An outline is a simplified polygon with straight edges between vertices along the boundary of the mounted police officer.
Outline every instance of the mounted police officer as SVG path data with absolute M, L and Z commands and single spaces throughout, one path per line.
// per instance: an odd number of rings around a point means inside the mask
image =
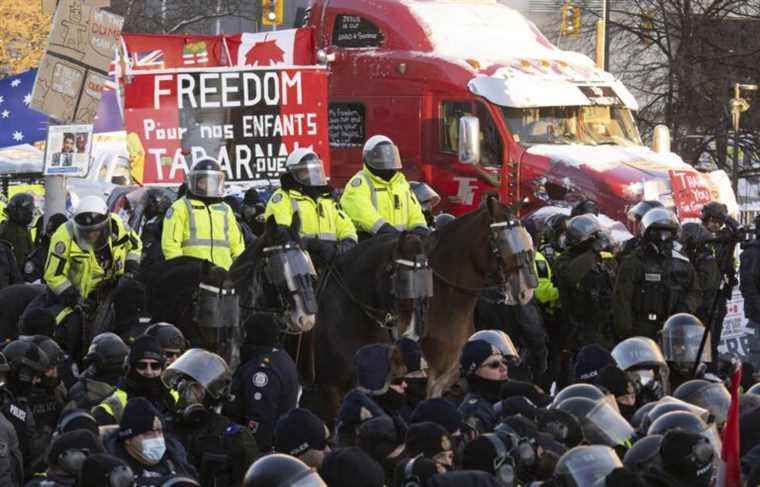
M 17 194 L 12 197 L 5 210 L 8 217 L 4 222 L 0 223 L 0 240 L 3 240 L 11 244 L 15 257 L 20 272 L 27 255 L 32 251 L 33 247 L 32 237 L 30 228 L 35 216 L 35 208 L 34 197 L 29 193 L 24 192 Z
M 394 233 L 404 230 L 409 230 L 427 233 L 427 224 L 421 207 L 401 170 L 402 166 L 398 149 L 388 137 L 381 135 L 376 135 L 367 140 L 363 148 L 363 169 L 351 178 L 341 198 L 341 205 L 353 222 L 360 235 L 370 236 L 385 233 Z
M 246 469 L 259 455 L 259 450 L 255 439 L 250 429 L 233 422 L 214 411 L 228 397 L 231 375 L 226 362 L 219 356 L 204 350 L 195 348 L 188 351 L 181 356 L 164 371 L 162 379 L 167 387 L 177 391 L 179 395 L 175 422 L 177 436 L 187 449 L 188 459 L 198 469 L 200 484 L 205 485 L 238 485 L 242 482 Z
M 324 172 L 323 164 L 318 155 L 309 149 L 299 148 L 290 153 L 286 162 L 286 173 L 280 177 L 281 187 L 275 191 L 266 206 L 265 219 L 273 215 L 278 225 L 290 227 L 294 212 L 299 214 L 301 224 L 300 233 L 307 250 L 316 263 L 318 268 L 324 268 L 337 256 L 344 253 L 357 244 L 356 231 L 351 221 L 334 200 Z
M 572 329 L 564 331 L 577 339 L 576 345 L 570 347 L 576 349 L 587 343 L 600 343 L 609 347 L 614 344 L 611 331 L 611 293 L 615 277 L 614 270 L 601 255 L 604 242 L 601 228 L 595 216 L 587 213 L 570 219 L 567 223 L 567 238 L 568 250 L 555 259 L 555 276 L 562 308 Z
M 241 254 L 245 247 L 242 235 L 231 208 L 223 202 L 225 174 L 218 163 L 212 159 L 202 159 L 195 164 L 189 174 L 188 193 L 174 202 L 165 215 L 162 234 L 161 245 L 165 259 L 169 260 L 184 255 L 206 260 L 228 271 L 236 257 Z
M 57 323 L 56 338 L 75 360 L 79 360 L 87 343 L 83 343 L 84 310 L 93 311 L 97 304 L 88 299 L 99 286 L 113 283 L 125 273 L 138 274 L 142 246 L 137 235 L 126 227 L 118 216 L 109 213 L 105 202 L 97 196 L 87 196 L 80 201 L 74 217 L 58 229 L 52 237 L 44 275 L 50 293 L 42 296 L 55 314 Z
M 656 208 L 647 212 L 642 219 L 643 238 L 641 246 L 623 259 L 618 270 L 618 274 L 613 293 L 613 307 L 615 330 L 619 339 L 637 335 L 655 338 L 665 319 L 678 312 L 695 313 L 699 305 L 700 290 L 695 271 L 688 259 L 672 248 L 680 227 L 678 221 L 672 212 L 663 208 Z

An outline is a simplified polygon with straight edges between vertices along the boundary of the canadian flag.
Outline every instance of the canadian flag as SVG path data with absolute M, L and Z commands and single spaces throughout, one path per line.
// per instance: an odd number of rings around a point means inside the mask
M 244 33 L 225 37 L 231 56 L 237 66 L 254 66 L 259 67 L 305 65 L 309 65 L 314 63 L 312 34 L 309 28 L 299 28 L 269 32 L 251 33 Z

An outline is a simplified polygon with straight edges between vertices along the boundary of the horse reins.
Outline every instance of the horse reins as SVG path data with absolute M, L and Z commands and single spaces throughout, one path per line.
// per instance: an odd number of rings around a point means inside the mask
M 398 319 L 398 316 L 381 309 L 373 307 L 361 301 L 351 293 L 341 275 L 337 270 L 333 264 L 327 271 L 327 274 L 324 279 L 326 283 L 332 275 L 340 288 L 355 305 L 369 318 L 379 326 L 379 327 L 388 329 L 392 327 L 387 325 Z M 382 319 L 377 317 L 382 315 Z

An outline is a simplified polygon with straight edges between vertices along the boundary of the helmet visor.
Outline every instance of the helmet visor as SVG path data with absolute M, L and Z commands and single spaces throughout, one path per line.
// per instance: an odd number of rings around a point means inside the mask
M 666 360 L 678 363 L 694 363 L 697 359 L 700 345 L 705 331 L 704 327 L 696 326 L 681 326 L 669 328 L 663 335 L 662 340 L 662 351 Z M 711 362 L 711 354 L 709 342 L 707 343 L 703 352 L 703 360 L 707 362 Z
M 317 473 L 317 472 L 311 469 L 298 478 L 287 483 L 292 487 L 327 487 L 327 485 Z
M 313 158 L 311 158 L 291 168 L 291 173 L 294 179 L 299 183 L 305 186 L 323 186 L 327 185 L 327 180 L 321 160 Z
M 691 396 L 683 398 L 688 402 L 696 405 L 708 410 L 718 424 L 726 421 L 727 416 L 731 401 L 731 395 L 722 383 L 714 383 L 702 388 Z
M 99 250 L 105 247 L 108 243 L 110 236 L 110 220 L 107 215 L 86 212 L 78 214 L 74 217 L 74 236 L 77 244 L 83 251 L 95 250 Z
M 624 444 L 632 438 L 634 430 L 630 424 L 607 402 L 603 401 L 598 403 L 589 413 L 585 418 L 583 427 L 584 433 L 588 436 L 588 440 L 594 443 L 600 443 L 615 447 L 619 445 Z
M 194 195 L 202 197 L 222 197 L 224 194 L 224 186 L 225 176 L 223 172 L 219 171 L 203 170 L 191 171 L 190 175 L 189 188 L 190 192 Z
M 165 385 L 174 390 L 183 377 L 190 377 L 203 386 L 205 390 L 215 398 L 219 398 L 225 394 L 231 378 L 229 369 L 225 361 L 217 355 L 202 349 L 196 348 L 187 351 L 183 354 L 164 371 L 162 378 Z
M 591 487 L 604 485 L 604 480 L 608 474 L 616 468 L 622 467 L 622 463 L 616 453 L 610 447 L 599 445 L 575 447 L 561 457 L 556 468 L 556 472 L 561 475 L 566 475 L 576 487 Z
M 402 167 L 400 156 L 398 149 L 394 144 L 386 142 L 378 144 L 365 154 L 364 159 L 365 163 L 374 169 L 383 170 L 400 170 Z
M 666 365 L 665 359 L 656 343 L 652 339 L 641 337 L 632 337 L 621 342 L 613 349 L 611 353 L 617 365 L 620 369 L 625 371 L 634 367 L 643 367 L 662 366 Z

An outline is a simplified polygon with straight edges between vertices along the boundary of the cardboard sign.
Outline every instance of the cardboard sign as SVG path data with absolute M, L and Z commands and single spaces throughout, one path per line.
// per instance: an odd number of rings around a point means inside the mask
M 89 166 L 92 143 L 93 125 L 62 125 L 49 127 L 45 153 L 44 175 L 54 175 L 85 176 Z
M 702 207 L 714 199 L 710 189 L 702 178 L 701 174 L 690 171 L 680 170 L 668 170 L 671 183 L 673 196 L 678 216 L 681 221 L 690 218 L 699 218 Z
M 327 106 L 327 71 L 323 69 L 288 69 L 211 68 L 203 69 L 134 73 L 125 87 L 125 119 L 130 163 L 133 173 L 142 174 L 144 184 L 170 184 L 183 182 L 187 171 L 201 158 L 210 157 L 220 162 L 227 175 L 227 182 L 245 182 L 276 179 L 284 172 L 287 155 L 295 148 L 310 147 L 321 156 L 329 169 Z
M 47 48 L 39 66 L 32 95 L 30 107 L 47 114 L 58 121 L 69 122 L 91 123 L 95 116 L 102 92 L 108 77 L 108 70 L 119 44 L 123 18 L 96 8 L 79 0 L 62 0 L 57 8 Z
M 60 0 L 42 0 L 42 10 L 45 15 L 53 15 Z M 87 4 L 97 8 L 106 8 L 110 6 L 110 0 L 87 0 L 83 3 L 87 3 Z

